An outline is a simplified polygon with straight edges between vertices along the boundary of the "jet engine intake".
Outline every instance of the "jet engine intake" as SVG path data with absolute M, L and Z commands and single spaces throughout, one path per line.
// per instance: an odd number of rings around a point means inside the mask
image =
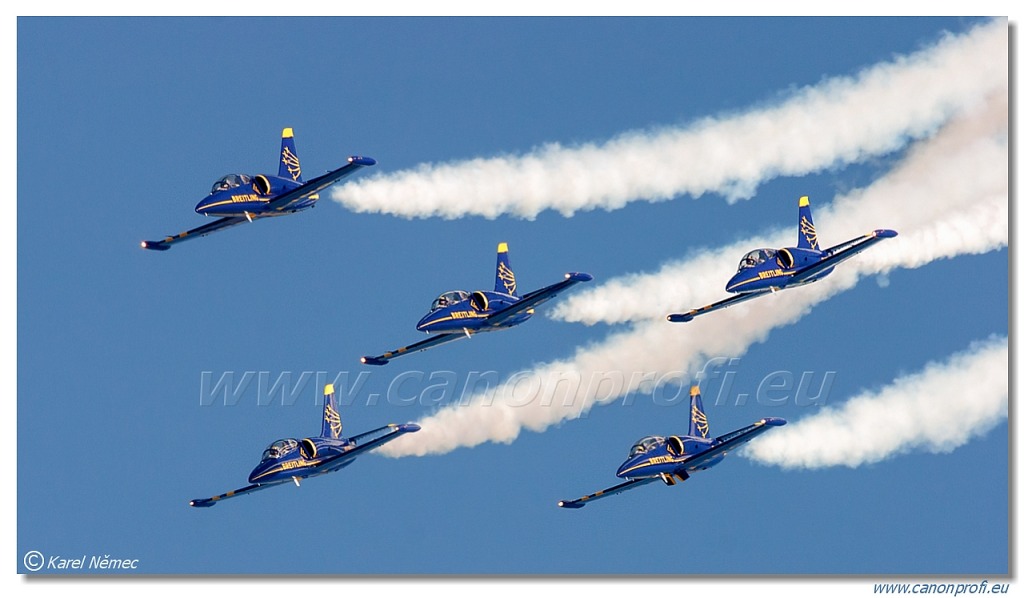
M 470 300 L 470 304 L 473 309 L 479 312 L 486 311 L 488 308 L 488 300 L 485 294 L 480 291 L 474 291 L 471 295 Z
M 779 249 L 777 253 L 777 259 L 780 267 L 785 270 L 791 269 L 795 262 L 793 254 L 789 250 L 784 248 L 785 249 Z
M 254 177 L 253 184 L 254 190 L 260 195 L 268 196 L 271 192 L 271 184 L 269 180 L 266 176 L 259 174 Z
M 308 438 L 306 438 L 300 441 L 300 451 L 303 458 L 310 460 L 314 459 L 317 454 L 316 444 Z

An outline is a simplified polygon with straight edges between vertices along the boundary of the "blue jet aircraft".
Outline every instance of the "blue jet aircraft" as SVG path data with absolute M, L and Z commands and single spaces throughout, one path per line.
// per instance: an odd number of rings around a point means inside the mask
M 749 441 L 773 427 L 785 425 L 786 421 L 782 418 L 772 417 L 765 418 L 753 424 L 713 439 L 709 438 L 709 425 L 705 416 L 698 386 L 693 386 L 690 391 L 691 403 L 689 433 L 685 436 L 648 436 L 637 441 L 630 450 L 626 461 L 618 468 L 616 475 L 628 481 L 575 500 L 558 502 L 559 507 L 576 509 L 581 508 L 592 501 L 610 496 L 659 480 L 670 486 L 688 479 L 692 473 L 710 468 L 722 461 L 728 452 Z
M 278 176 L 266 175 L 228 174 L 215 182 L 209 195 L 196 205 L 195 211 L 202 215 L 220 217 L 213 222 L 158 241 L 142 241 L 141 246 L 145 249 L 165 251 L 173 245 L 189 239 L 200 237 L 246 222 L 268 217 L 282 216 L 314 207 L 320 192 L 340 180 L 354 173 L 362 167 L 376 164 L 375 160 L 368 157 L 354 156 L 348 157 L 348 164 L 307 182 L 303 181 L 298 157 L 296 153 L 292 128 L 284 128 L 282 138 Z
M 362 357 L 360 362 L 370 365 L 385 365 L 391 359 L 479 333 L 505 329 L 519 324 L 529 319 L 534 312 L 534 308 L 575 284 L 594 279 L 590 274 L 575 272 L 567 273 L 562 281 L 521 296 L 517 295 L 516 277 L 510 267 L 507 243 L 498 244 L 497 265 L 494 291 L 475 291 L 471 293 L 459 290 L 445 292 L 433 301 L 429 313 L 420 320 L 416 327 L 420 331 L 433 334 L 427 339 L 380 355 Z
M 324 404 L 321 436 L 299 439 L 290 438 L 273 441 L 263 453 L 261 460 L 249 475 L 250 485 L 210 498 L 192 500 L 189 504 L 193 507 L 212 507 L 222 500 L 261 490 L 292 481 L 298 486 L 301 479 L 334 472 L 349 465 L 360 455 L 395 439 L 404 434 L 420 430 L 420 426 L 414 423 L 392 424 L 348 438 L 341 437 L 342 423 L 336 404 L 333 384 L 326 384 L 324 391 Z
M 824 250 L 819 248 L 815 227 L 812 220 L 808 196 L 802 196 L 799 201 L 798 247 L 776 249 L 764 248 L 754 250 L 745 255 L 739 265 L 737 273 L 726 284 L 726 291 L 738 294 L 723 300 L 680 314 L 671 314 L 666 317 L 671 322 L 689 322 L 697 316 L 728 307 L 770 292 L 811 283 L 825 277 L 832 272 L 835 266 L 883 240 L 897 236 L 896 230 L 880 229 Z

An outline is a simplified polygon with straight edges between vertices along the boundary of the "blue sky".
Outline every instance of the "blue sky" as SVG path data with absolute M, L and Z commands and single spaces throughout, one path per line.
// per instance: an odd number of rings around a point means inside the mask
M 365 385 L 340 412 L 349 435 L 395 421 L 422 421 L 439 408 L 422 397 L 432 372 L 450 372 L 458 393 L 471 372 L 496 371 L 500 379 L 570 356 L 629 329 L 626 323 L 588 325 L 549 318 L 551 308 L 515 330 L 462 341 L 371 369 L 357 359 L 419 339 L 413 326 L 439 292 L 491 287 L 496 243 L 506 240 L 521 290 L 539 289 L 572 269 L 593 274 L 592 289 L 624 275 L 643 272 L 795 223 L 797 196 L 809 194 L 816 209 L 882 178 L 907 158 L 909 144 L 805 173 L 763 177 L 749 200 L 729 201 L 716 192 L 563 215 L 549 208 L 534 217 L 407 218 L 386 213 L 354 213 L 326 196 L 312 212 L 237 228 L 160 253 L 141 251 L 137 243 L 202 224 L 192 209 L 214 180 L 228 172 L 274 172 L 281 128 L 292 127 L 306 176 L 337 167 L 352 153 L 379 160 L 352 182 L 428 164 L 525 154 L 544 144 L 601 144 L 625 132 L 686 128 L 705 117 L 727 118 L 785 101 L 800 90 L 931 46 L 947 31 L 961 35 L 980 21 L 968 18 L 840 19 L 270 19 L 19 19 L 18 23 L 17 571 L 26 552 L 135 558 L 146 574 L 366 574 L 993 575 L 1008 572 L 1008 427 L 1005 417 L 948 453 L 912 447 L 863 466 L 784 469 L 737 456 L 677 487 L 650 486 L 571 513 L 554 504 L 608 486 L 631 443 L 643 435 L 683 433 L 687 408 L 671 398 L 673 386 L 602 405 L 506 443 L 488 443 L 423 457 L 366 456 L 340 473 L 194 510 L 186 502 L 241 487 L 264 447 L 274 439 L 318 432 L 318 382 L 310 382 L 288 400 L 261 401 L 256 382 L 231 405 L 204 399 L 203 374 L 265 372 L 270 382 L 288 372 L 349 381 L 368 371 Z M 835 374 L 826 399 L 831 407 L 964 351 L 974 342 L 1008 334 L 1008 254 L 1005 247 L 870 276 L 735 354 L 733 392 L 751 394 L 771 372 Z M 707 409 L 713 433 L 723 433 L 771 414 L 796 422 L 822 407 L 728 402 Z M 838 243 L 833 223 L 818 215 L 817 230 L 827 244 Z M 700 296 L 718 300 L 731 270 Z M 863 108 L 864 126 L 893 106 Z M 816 130 L 792 134 L 794 146 L 812 143 Z M 971 401 L 972 380 L 964 380 L 963 401 Z M 760 301 L 785 301 L 802 288 Z

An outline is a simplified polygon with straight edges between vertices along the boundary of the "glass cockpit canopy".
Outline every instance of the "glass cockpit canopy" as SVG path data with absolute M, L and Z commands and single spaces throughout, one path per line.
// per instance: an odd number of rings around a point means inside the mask
M 443 293 L 432 303 L 430 310 L 433 311 L 465 300 L 469 298 L 469 293 L 461 290 L 456 290 Z
M 215 182 L 211 189 L 211 194 L 237 187 L 242 185 L 251 183 L 252 177 L 246 174 L 229 174 L 222 177 Z
M 748 253 L 742 258 L 738 267 L 738 270 L 742 270 L 760 265 L 766 261 L 775 257 L 777 252 L 773 249 L 757 249 Z
M 647 436 L 637 441 L 631 448 L 629 452 L 628 458 L 632 458 L 640 454 L 648 452 L 651 450 L 664 443 L 664 438 L 659 436 Z
M 283 456 L 295 450 L 298 446 L 298 442 L 294 439 L 282 439 L 274 441 L 263 453 L 262 460 L 275 459 Z

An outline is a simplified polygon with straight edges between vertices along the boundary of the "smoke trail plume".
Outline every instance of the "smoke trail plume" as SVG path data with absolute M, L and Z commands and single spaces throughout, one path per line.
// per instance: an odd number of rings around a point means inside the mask
M 1008 89 L 1008 26 L 1005 19 L 996 19 L 959 36 L 949 35 L 925 50 L 865 69 L 854 77 L 837 77 L 799 91 L 778 105 L 753 109 L 743 114 L 704 119 L 684 127 L 626 133 L 607 142 L 566 148 L 554 142 L 524 155 L 483 158 L 443 164 L 426 164 L 415 169 L 356 180 L 335 189 L 331 197 L 353 211 L 386 213 L 407 217 L 517 216 L 529 219 L 550 208 L 568 216 L 580 210 L 617 209 L 635 200 L 661 201 L 683 194 L 723 193 L 732 200 L 751 197 L 759 183 L 780 175 L 801 175 L 902 149 L 909 140 L 929 135 L 950 118 L 973 107 L 987 95 Z
M 494 392 L 477 394 L 466 404 L 448 406 L 422 421 L 422 432 L 384 446 L 381 453 L 394 456 L 440 453 L 485 442 L 512 442 L 524 428 L 538 432 L 564 420 L 576 418 L 596 404 L 610 402 L 650 385 L 651 379 L 630 372 L 659 374 L 695 370 L 711 355 L 742 355 L 751 344 L 763 341 L 772 329 L 797 321 L 820 302 L 854 286 L 862 276 L 876 275 L 897 267 L 918 267 L 935 260 L 1006 247 L 1008 238 L 1008 159 L 1005 96 L 992 99 L 982 110 L 944 128 L 932 139 L 919 143 L 894 170 L 865 189 L 835 201 L 826 222 L 850 236 L 893 223 L 901 236 L 884 242 L 845 263 L 824 280 L 712 314 L 680 326 L 661 320 L 669 304 L 656 308 L 658 319 L 641 321 L 593 346 L 579 348 L 572 357 L 544 365 L 511 378 Z M 745 249 L 766 243 L 750 241 L 696 255 L 677 267 L 685 283 L 696 289 L 719 288 Z M 670 297 L 671 307 L 688 307 L 707 297 Z M 824 231 L 825 217 L 816 220 Z
M 815 415 L 790 424 L 746 447 L 743 454 L 758 462 L 790 468 L 817 468 L 841 465 L 852 467 L 880 461 L 894 455 L 918 449 L 934 452 L 948 452 L 983 434 L 1008 416 L 1008 345 L 1005 336 L 980 343 L 942 363 L 931 363 L 921 372 L 897 379 L 889 386 L 876 393 L 864 393 L 835 408 L 827 408 Z

